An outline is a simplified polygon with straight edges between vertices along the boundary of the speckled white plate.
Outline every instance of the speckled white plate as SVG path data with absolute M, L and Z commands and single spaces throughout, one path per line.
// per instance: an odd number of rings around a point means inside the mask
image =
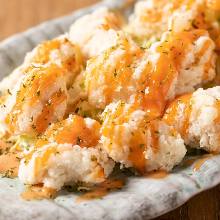
M 33 201 L 29 202 L 25 201 L 20 198 L 20 194 L 23 189 L 23 185 L 16 179 L 0 178 L 0 220 L 60 220 L 105 219 L 123 220 L 148 219 L 158 216 L 175 208 L 183 204 L 191 197 L 200 192 L 212 187 L 220 183 L 220 156 L 214 156 L 206 161 L 197 172 L 193 171 L 193 165 L 186 168 L 180 166 L 164 179 L 153 179 L 133 177 L 129 177 L 125 186 L 122 190 L 109 194 L 102 199 L 89 201 L 81 203 L 75 203 L 76 194 L 63 192 L 54 200 Z M 123 0 L 109 0 L 76 12 L 68 16 L 47 22 L 40 25 L 25 32 L 12 37 L 0 43 L 0 74 L 1 78 L 7 75 L 17 66 L 21 63 L 26 52 L 30 51 L 35 45 L 44 40 L 50 39 L 67 31 L 70 24 L 76 19 L 102 5 L 112 8 L 119 8 L 124 10 L 124 6 L 129 1 Z M 123 11 L 128 14 L 129 10 Z

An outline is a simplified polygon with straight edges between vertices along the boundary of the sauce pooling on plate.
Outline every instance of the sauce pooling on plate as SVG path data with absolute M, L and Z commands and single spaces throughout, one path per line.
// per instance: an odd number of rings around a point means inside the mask
M 101 185 L 94 186 L 94 188 L 90 189 L 92 190 L 80 196 L 75 200 L 78 202 L 82 202 L 95 199 L 100 199 L 104 196 L 108 194 L 109 192 L 114 191 L 120 189 L 124 186 L 124 181 L 122 180 L 106 180 L 106 181 L 100 184 Z
M 3 141 L 0 141 L 0 174 L 4 177 L 12 178 L 17 177 L 18 173 L 18 170 L 20 158 L 19 158 L 17 153 L 15 152 L 11 152 L 10 149 L 11 146 Z
M 31 186 L 27 187 L 25 191 L 21 194 L 21 197 L 25 200 L 36 200 L 49 199 L 54 198 L 56 194 L 56 190 L 51 188 L 47 188 L 40 185 L 35 185 L 37 186 Z
M 167 178 L 166 177 L 170 174 L 166 171 L 160 170 L 161 171 L 156 171 L 150 172 L 146 174 L 145 175 L 146 178 L 159 179 Z
M 193 170 L 196 171 L 200 170 L 200 169 L 206 161 L 210 159 L 213 155 L 211 154 L 207 154 L 205 155 L 201 158 L 197 159 L 193 165 Z

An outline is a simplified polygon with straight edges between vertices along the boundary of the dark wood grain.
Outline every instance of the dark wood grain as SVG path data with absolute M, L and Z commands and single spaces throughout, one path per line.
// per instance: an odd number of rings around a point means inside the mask
M 201 193 L 194 197 L 182 206 L 179 208 L 156 219 L 157 220 L 215 220 L 220 219 L 220 186 L 217 186 L 217 187 Z
M 41 22 L 45 20 L 64 15 L 82 7 L 87 6 L 94 3 L 99 0 L 0 0 L 0 39 L 3 39 L 13 34 L 24 30 Z M 157 219 L 170 220 L 198 220 L 202 219 L 207 220 L 214 220 L 220 219 L 220 186 L 217 187 L 202 193 L 196 196 L 179 208 Z

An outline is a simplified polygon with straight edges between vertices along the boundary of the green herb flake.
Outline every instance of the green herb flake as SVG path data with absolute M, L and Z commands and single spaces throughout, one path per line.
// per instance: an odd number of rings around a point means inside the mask
M 138 146 L 142 149 L 144 149 L 145 145 L 146 144 L 141 144 Z
M 37 92 L 37 96 L 40 96 L 41 93 L 39 89 Z
M 77 137 L 76 144 L 79 145 L 80 145 L 82 141 L 80 137 Z
M 11 89 L 7 89 L 8 94 L 11 95 L 12 95 L 11 91 L 9 90 Z

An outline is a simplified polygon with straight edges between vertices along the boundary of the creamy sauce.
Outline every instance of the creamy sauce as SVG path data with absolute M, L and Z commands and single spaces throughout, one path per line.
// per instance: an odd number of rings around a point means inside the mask
M 56 52 L 58 56 L 57 59 L 61 62 L 60 65 L 64 68 L 70 71 L 74 72 L 79 70 L 80 66 L 82 63 L 82 59 L 81 54 L 78 47 L 74 45 L 73 46 L 69 40 L 65 38 L 62 39 L 54 39 L 43 43 L 38 46 L 36 52 L 35 50 L 34 55 L 30 61 L 31 63 L 38 64 L 46 64 L 50 62 L 54 62 L 53 57 L 51 56 L 53 52 Z M 62 46 L 66 46 L 71 52 L 70 55 L 66 55 L 62 53 Z
M 211 45 L 211 41 L 206 41 L 203 45 L 201 49 L 199 50 L 197 54 L 196 54 L 198 58 L 202 57 L 206 52 L 210 46 Z
M 145 120 L 143 120 L 141 124 L 139 126 L 139 130 L 132 133 L 132 135 L 129 144 L 130 148 L 130 152 L 128 156 L 128 160 L 131 161 L 132 165 L 138 172 L 142 174 L 145 172 L 145 168 L 147 160 L 145 158 L 144 151 L 146 150 L 147 146 L 146 138 L 145 134 L 147 129 L 149 129 L 151 132 L 151 137 L 152 145 L 154 145 L 155 137 L 153 132 L 152 131 L 154 125 L 149 123 L 147 124 Z
M 1 150 L 0 159 L 0 174 L 5 177 L 12 178 L 17 177 L 18 173 L 19 162 L 20 160 L 17 153 L 13 152 L 10 152 L 10 145 L 1 140 L 0 141 L 0 152 Z
M 56 195 L 56 190 L 51 188 L 47 188 L 40 185 L 34 185 L 36 186 L 31 186 L 27 187 L 25 191 L 22 194 L 21 192 L 21 197 L 25 200 L 35 200 L 50 199 L 54 198 Z
M 189 94 L 182 96 L 173 101 L 168 108 L 166 114 L 165 114 L 163 119 L 167 124 L 172 125 L 176 128 L 181 135 L 182 137 L 186 138 L 186 137 L 188 134 L 188 132 L 190 124 L 190 118 L 192 110 L 192 94 Z M 179 121 L 178 117 L 181 113 L 181 120 L 183 121 Z M 183 112 L 180 112 L 180 105 L 182 106 Z
M 93 147 L 97 145 L 99 141 L 100 137 L 99 131 L 100 125 L 98 122 L 94 121 L 93 125 L 90 129 L 87 125 L 85 119 L 79 116 L 75 115 L 70 115 L 68 119 L 53 124 L 49 127 L 43 135 L 39 137 L 35 144 L 36 149 L 32 150 L 32 151 L 25 155 L 25 161 L 28 162 L 30 161 L 34 153 L 37 149 L 42 147 L 50 143 L 62 144 L 66 144 L 77 145 L 83 147 Z M 42 167 L 46 166 L 49 159 L 53 154 L 59 153 L 57 146 L 51 146 L 46 149 L 42 154 L 35 159 L 35 169 L 34 171 L 36 176 L 41 171 Z M 97 173 L 97 177 L 104 177 L 104 170 L 99 170 L 101 172 Z
M 150 172 L 144 175 L 146 178 L 161 179 L 165 178 L 170 174 L 166 171 L 160 170 L 162 171 L 158 170 L 160 171 L 156 171 Z
M 50 56 L 51 51 L 59 49 L 61 46 L 61 41 L 60 41 L 56 39 L 49 41 L 47 41 L 39 45 L 36 52 L 35 56 L 32 58 L 31 62 L 36 63 L 45 64 L 49 62 Z
M 184 119 L 182 123 L 182 126 L 180 130 L 180 134 L 184 137 L 185 137 L 185 139 L 188 134 L 189 127 L 190 123 L 190 118 L 192 110 L 192 95 L 190 94 L 191 95 L 187 95 L 183 96 L 181 100 L 182 104 L 184 104 Z
M 132 65 L 136 59 L 142 55 L 143 51 L 138 47 L 134 49 L 134 47 L 128 39 L 126 38 L 121 39 L 121 35 L 117 46 L 116 46 L 107 50 L 101 55 L 91 59 L 88 63 L 85 75 L 86 75 L 85 87 L 88 92 L 89 99 L 91 103 L 95 102 L 96 107 L 104 108 L 107 104 L 111 103 L 114 99 L 118 100 L 119 96 L 123 97 L 123 100 L 128 100 L 132 92 L 127 89 L 129 86 L 133 86 L 131 80 L 130 80 L 133 72 Z M 94 91 L 98 91 L 99 95 L 105 97 L 101 99 L 103 99 L 103 103 L 99 103 L 99 101 L 93 101 Z M 119 87 L 121 89 L 119 92 Z M 111 61 L 111 65 L 109 64 Z
M 18 173 L 19 162 L 18 155 L 13 153 L 8 153 L 0 156 L 0 174 L 1 174 L 6 177 L 12 178 L 17 177 Z
M 212 63 L 213 59 L 213 55 L 211 55 L 208 61 L 205 65 L 204 67 L 204 71 L 203 80 L 206 81 L 209 79 L 209 72 L 213 65 Z
M 48 140 L 52 141 L 52 140 L 59 144 L 70 143 L 68 144 L 78 145 L 84 147 L 93 147 L 97 145 L 100 137 L 99 138 L 99 133 L 100 125 L 98 122 L 94 122 L 94 125 L 90 128 L 88 128 L 86 122 L 83 117 L 77 116 L 78 115 L 73 115 L 68 118 L 67 119 L 52 125 L 48 128 L 43 136 L 43 138 L 39 140 L 36 144 L 36 146 L 42 146 L 49 142 L 48 141 Z
M 5 121 L 9 128 L 12 133 L 19 129 L 17 121 L 18 122 L 20 115 L 25 114 L 25 109 L 28 105 L 28 109 L 26 111 L 32 111 L 31 107 L 32 108 L 36 108 L 40 104 L 44 105 L 41 113 L 36 117 L 36 115 L 29 119 L 30 125 L 33 131 L 36 132 L 41 132 L 45 130 L 48 124 L 48 118 L 50 119 L 56 114 L 55 108 L 67 97 L 62 90 L 57 91 L 57 93 L 53 94 L 50 98 L 51 103 L 45 103 L 45 94 L 49 89 L 54 87 L 54 83 L 56 82 L 58 78 L 63 77 L 66 71 L 55 65 L 51 65 L 48 67 L 32 68 L 25 79 L 21 85 L 16 97 L 16 102 L 11 111 L 7 116 Z M 34 118 L 38 118 L 42 119 L 40 124 L 38 120 L 36 125 Z
M 209 7 L 213 10 L 220 11 L 220 1 L 218 0 L 207 0 L 208 4 Z
M 200 158 L 201 159 L 196 160 L 194 164 L 193 165 L 193 169 L 194 171 L 198 171 L 203 165 L 203 164 L 213 156 L 212 154 L 208 154 L 203 156 Z
M 145 171 L 145 164 L 146 160 L 144 156 L 144 152 L 146 148 L 146 144 L 143 141 L 143 139 L 140 133 L 141 132 L 136 132 L 132 138 L 131 137 L 130 146 L 130 154 L 128 156 L 128 160 L 131 161 L 133 167 L 137 169 L 140 173 L 144 173 Z
M 175 0 L 173 0 L 171 1 L 173 5 L 173 9 L 177 9 L 183 5 L 187 5 L 185 6 L 189 9 L 193 4 L 194 2 L 194 0 L 177 0 L 179 1 Z
M 30 122 L 33 122 L 32 127 L 32 132 L 36 133 L 40 133 L 44 132 L 50 122 L 56 120 L 56 109 L 60 107 L 58 106 L 67 99 L 65 92 L 61 89 L 53 94 L 51 98 L 50 96 L 47 103 L 45 97 L 49 90 L 51 90 L 59 82 L 56 82 L 58 78 L 64 78 L 59 80 L 67 80 L 67 84 L 71 82 L 76 73 L 80 70 L 82 63 L 82 59 L 81 54 L 78 48 L 70 43 L 67 39 L 55 39 L 50 41 L 45 42 L 39 45 L 34 52 L 34 56 L 29 61 L 28 65 L 23 70 L 24 74 L 26 74 L 25 78 L 22 83 L 16 97 L 16 102 L 12 110 L 8 115 L 5 121 L 12 133 L 19 130 L 17 123 L 20 115 L 32 110 L 31 108 L 40 108 L 39 103 L 43 105 L 42 113 L 39 115 L 34 115 L 30 118 Z M 53 51 L 59 53 L 57 58 L 61 63 L 59 66 L 54 64 L 52 59 L 50 56 Z M 66 55 L 62 50 L 61 46 L 66 46 L 70 51 L 70 55 Z M 50 65 L 44 66 L 38 64 L 45 64 L 50 62 Z
M 147 89 L 147 93 L 143 94 L 143 102 L 144 110 L 148 112 L 148 116 L 152 119 L 154 119 L 163 115 L 165 107 L 168 101 L 168 95 L 173 84 L 178 75 L 181 68 L 183 60 L 184 60 L 189 49 L 198 38 L 206 34 L 206 30 L 195 30 L 188 32 L 184 31 L 180 33 L 169 33 L 164 41 L 157 46 L 156 50 L 159 55 L 158 61 L 154 64 L 150 59 L 144 71 L 145 76 L 139 84 L 140 85 L 144 84 L 146 89 Z M 198 55 L 199 59 L 206 51 L 207 47 L 210 47 L 210 42 L 207 42 Z M 208 63 L 206 67 L 209 67 Z
M 36 157 L 35 162 L 34 172 L 34 176 L 38 176 L 44 166 L 45 168 L 47 164 L 49 159 L 51 156 L 52 155 L 56 155 L 54 154 L 58 153 L 57 148 L 55 147 L 49 147 L 48 149 L 43 152 L 41 156 Z M 30 157 L 25 160 L 28 162 L 29 162 L 29 161 L 32 156 L 33 151 L 26 157 Z
M 192 166 L 194 172 L 195 170 L 195 172 L 198 171 L 203 165 L 203 164 L 213 156 L 214 156 L 214 152 L 213 154 L 208 154 L 200 156 L 200 158 L 197 157 L 195 158 L 186 159 L 182 164 L 182 166 L 187 166 L 185 167 Z
M 150 124 L 149 128 L 151 133 L 151 144 L 150 144 L 154 152 L 157 153 L 157 150 L 158 152 L 160 146 L 159 145 L 159 121 L 155 120 L 156 121 L 151 121 Z
M 214 105 L 217 111 L 217 116 L 214 121 L 214 122 L 219 124 L 220 122 L 220 100 L 216 100 L 215 103 L 215 105 Z
M 124 181 L 120 180 L 106 180 L 106 181 L 100 184 L 93 187 L 90 192 L 85 193 L 77 198 L 76 201 L 77 202 L 83 202 L 88 200 L 99 199 L 100 199 L 109 193 L 109 192 L 114 191 L 120 189 L 124 186 Z
M 147 23 L 147 22 L 154 23 L 161 21 L 163 14 L 161 9 L 162 7 L 161 8 L 157 6 L 158 7 L 156 7 L 152 10 L 153 9 L 148 10 L 150 9 L 146 10 L 146 12 L 142 14 L 141 14 L 140 18 L 140 22 Z M 157 0 L 158 2 L 159 4 L 159 0 Z
M 197 158 L 191 158 L 187 159 L 181 163 L 183 167 L 187 167 L 192 166 L 193 170 L 193 171 L 197 171 L 202 167 L 204 163 L 217 153 L 212 152 L 214 153 L 210 154 L 201 155 L 200 158 L 196 157 Z
M 150 146 L 154 152 L 155 153 L 157 152 L 160 146 L 159 145 L 159 131 L 158 122 L 156 119 L 155 121 L 151 121 L 150 123 L 145 124 L 143 128 L 140 128 L 140 131 L 136 132 L 135 133 L 132 137 L 130 143 L 130 153 L 128 157 L 128 160 L 132 162 L 132 167 L 134 167 L 140 174 L 144 174 L 145 172 L 145 168 L 147 165 L 147 160 L 144 153 L 147 147 Z M 150 136 L 149 143 L 146 142 L 146 135 L 145 135 L 148 130 L 150 134 Z
M 159 145 L 159 132 L 158 121 L 156 120 L 149 122 L 147 121 L 146 117 L 141 118 L 141 121 L 138 122 L 138 129 L 136 129 L 130 133 L 125 141 L 125 124 L 129 122 L 133 113 L 137 110 L 135 105 L 132 105 L 127 108 L 126 109 L 125 104 L 121 103 L 114 109 L 114 112 L 109 112 L 107 116 L 108 120 L 105 120 L 105 123 L 102 128 L 102 135 L 110 139 L 113 143 L 107 143 L 107 147 L 110 152 L 114 143 L 116 147 L 120 148 L 126 145 L 129 147 L 129 153 L 127 159 L 136 170 L 141 174 L 145 173 L 145 168 L 147 165 L 147 161 L 144 152 L 149 145 L 152 148 L 154 152 L 157 152 Z M 149 143 L 147 143 L 146 133 L 149 132 L 150 136 L 149 139 Z
M 53 119 L 54 114 L 56 111 L 57 107 L 63 103 L 67 100 L 67 95 L 63 92 L 56 92 L 56 93 L 52 95 L 51 99 L 45 104 L 41 113 L 37 118 L 36 123 L 36 129 L 38 133 L 43 133 L 45 130 L 49 125 L 49 124 Z
M 164 115 L 163 120 L 169 125 L 175 125 L 177 120 L 179 105 L 178 106 L 179 99 L 175 100 L 169 104 L 165 114 Z
M 205 11 L 204 8 L 199 8 L 198 11 L 197 17 L 193 20 L 192 25 L 192 27 L 197 29 L 200 28 L 198 29 L 203 29 L 208 30 L 209 26 L 208 22 L 206 21 L 204 11 Z
M 182 162 L 182 166 L 187 167 L 192 165 L 193 163 L 194 165 L 194 161 L 195 162 L 197 158 L 193 158 L 191 159 L 187 159 Z
M 174 79 L 177 77 L 178 73 L 174 65 L 173 60 L 166 54 L 162 52 L 164 51 L 160 51 L 160 56 L 155 65 L 152 63 L 150 61 L 147 65 L 146 70 L 145 68 L 146 76 L 144 80 L 143 80 L 145 86 L 145 89 L 147 89 L 147 93 L 143 94 L 143 104 L 144 110 L 148 112 L 148 116 L 150 119 L 154 119 L 158 117 L 162 116 L 167 100 L 167 96 Z M 143 83 L 139 83 L 139 84 L 143 84 Z

